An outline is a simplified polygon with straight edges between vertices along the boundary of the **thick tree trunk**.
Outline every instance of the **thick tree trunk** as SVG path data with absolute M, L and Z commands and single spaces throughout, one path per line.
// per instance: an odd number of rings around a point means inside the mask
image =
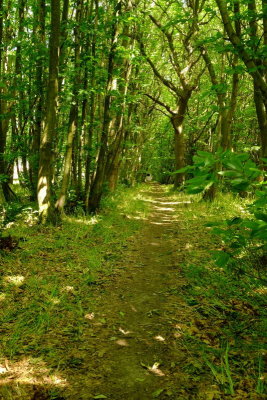
M 49 44 L 50 53 L 49 64 L 49 79 L 47 91 L 46 113 L 44 123 L 44 129 L 42 134 L 40 150 L 40 156 L 38 176 L 38 191 L 37 196 L 38 198 L 40 223 L 50 223 L 55 224 L 59 222 L 59 217 L 54 205 L 54 200 L 52 194 L 52 185 L 54 161 L 54 145 L 53 140 L 55 136 L 55 132 L 57 116 L 58 79 L 59 50 L 60 28 L 60 1 L 56 0 L 51 0 L 51 32 Z
M 191 92 L 185 96 L 180 98 L 177 111 L 171 118 L 171 122 L 174 129 L 174 142 L 175 164 L 175 169 L 178 170 L 185 166 L 185 153 L 186 149 L 183 131 L 183 125 L 186 113 L 188 102 L 190 98 Z M 174 187 L 177 188 L 183 185 L 185 180 L 185 173 L 180 173 L 175 175 L 174 180 Z

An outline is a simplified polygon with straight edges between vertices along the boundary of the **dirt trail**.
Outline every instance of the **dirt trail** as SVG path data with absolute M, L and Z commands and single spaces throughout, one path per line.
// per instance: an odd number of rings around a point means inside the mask
M 183 393 L 183 387 L 188 388 L 190 377 L 183 373 L 180 367 L 187 356 L 179 344 L 180 331 L 178 323 L 187 321 L 190 308 L 184 302 L 179 294 L 179 289 L 184 283 L 179 268 L 180 260 L 174 257 L 175 250 L 179 243 L 171 239 L 170 232 L 179 227 L 178 215 L 175 211 L 178 204 L 170 201 L 164 194 L 160 186 L 154 185 L 148 195 L 151 203 L 152 211 L 143 228 L 125 251 L 125 263 L 121 263 L 121 270 L 99 299 L 93 314 L 88 317 L 95 330 L 95 336 L 91 339 L 94 343 L 94 357 L 88 359 L 88 368 L 85 373 L 93 386 L 92 397 L 88 397 L 88 385 L 84 394 L 80 391 L 81 383 L 77 376 L 72 384 L 74 392 L 76 387 L 79 392 L 79 399 L 86 399 L 103 394 L 109 400 L 142 400 L 151 399 L 162 391 L 159 398 L 178 399 L 189 398 L 177 393 Z M 86 381 L 86 376 L 80 377 Z

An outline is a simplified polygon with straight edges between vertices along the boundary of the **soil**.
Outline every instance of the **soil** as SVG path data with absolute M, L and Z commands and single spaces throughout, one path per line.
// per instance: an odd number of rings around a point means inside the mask
M 190 297 L 189 283 L 185 280 L 184 271 L 189 259 L 197 265 L 199 256 L 202 263 L 209 263 L 209 251 L 214 244 L 208 231 L 201 223 L 194 223 L 194 209 L 187 196 L 176 197 L 175 202 L 159 185 L 147 183 L 147 192 L 141 195 L 151 208 L 151 212 L 142 223 L 142 228 L 133 236 L 129 238 L 123 248 L 123 253 L 118 247 L 118 263 L 113 273 L 101 275 L 97 282 L 88 288 L 88 300 L 86 291 L 84 301 L 91 307 L 85 315 L 82 307 L 80 319 L 74 322 L 70 315 L 68 327 L 68 314 L 63 315 L 66 326 L 58 326 L 57 335 L 52 328 L 43 336 L 40 357 L 30 362 L 22 353 L 20 362 L 0 365 L 0 372 L 3 378 L 0 388 L 0 400 L 90 400 L 97 399 L 120 400 L 147 400 L 151 399 L 188 400 L 225 400 L 231 398 L 238 400 L 257 400 L 265 397 L 255 393 L 255 383 L 243 376 L 242 386 L 236 384 L 234 396 L 226 394 L 216 383 L 216 378 L 205 361 L 200 343 L 220 349 L 221 343 L 221 326 L 227 323 L 223 317 L 223 309 L 214 320 L 214 315 L 198 314 L 196 301 Z M 57 349 L 58 359 L 49 363 L 49 352 Z M 205 298 L 200 295 L 201 306 L 205 312 L 205 301 L 209 303 L 211 298 Z M 217 371 L 221 366 L 210 352 L 209 361 L 216 363 Z M 15 378 L 24 374 L 21 385 Z M 185 209 L 190 211 L 190 221 L 186 215 Z M 49 349 L 47 359 L 43 349 Z M 69 295 L 75 298 L 75 294 L 70 291 Z M 50 375 L 47 367 L 52 368 Z M 78 307 L 78 298 L 74 304 Z M 235 383 L 239 380 L 234 375 Z
M 180 268 L 183 252 L 178 260 L 176 254 L 177 246 L 181 248 L 185 245 L 183 240 L 172 239 L 172 232 L 179 230 L 179 209 L 181 214 L 186 204 L 171 202 L 159 186 L 154 184 L 153 190 L 148 192 L 152 209 L 151 213 L 145 222 L 143 228 L 130 242 L 115 278 L 107 285 L 99 296 L 94 311 L 87 316 L 88 322 L 94 329 L 94 336 L 89 339 L 94 342 L 93 358 L 91 354 L 85 362 L 86 370 L 80 378 L 76 374 L 70 382 L 73 394 L 71 398 L 80 399 L 103 398 L 118 400 L 143 400 L 155 398 L 182 399 L 197 398 L 194 394 L 196 385 L 191 374 L 183 371 L 188 354 L 182 343 L 182 326 L 192 319 L 191 308 L 185 302 L 179 292 L 185 284 Z M 95 378 L 92 397 L 88 396 L 88 386 L 81 391 L 81 380 L 91 381 Z M 197 392 L 201 392 L 201 385 L 205 386 L 205 382 L 198 382 Z

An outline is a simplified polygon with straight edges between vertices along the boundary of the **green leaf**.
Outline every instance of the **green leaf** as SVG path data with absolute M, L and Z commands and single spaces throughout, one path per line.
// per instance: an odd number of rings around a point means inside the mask
M 108 398 L 104 395 L 100 394 L 101 395 L 97 395 L 92 398 L 94 399 L 106 399 Z
M 184 167 L 169 174 L 172 175 L 179 173 L 183 173 L 188 172 L 195 169 L 195 166 L 188 166 Z
M 218 173 L 219 175 L 231 178 L 237 177 L 241 177 L 242 175 L 241 173 L 237 171 L 226 170 L 224 171 L 219 171 Z
M 157 390 L 152 393 L 152 398 L 158 398 L 159 397 L 161 393 L 164 393 L 162 392 L 166 389 L 159 389 Z
M 256 218 L 265 222 L 267 222 L 267 214 L 263 213 L 256 213 L 254 214 Z
M 243 221 L 242 218 L 238 217 L 235 217 L 230 220 L 227 220 L 227 224 L 228 226 L 232 226 L 240 223 Z
M 216 261 L 216 265 L 220 267 L 222 267 L 226 266 L 230 259 L 230 255 L 227 253 L 223 251 L 221 251 L 217 256 Z

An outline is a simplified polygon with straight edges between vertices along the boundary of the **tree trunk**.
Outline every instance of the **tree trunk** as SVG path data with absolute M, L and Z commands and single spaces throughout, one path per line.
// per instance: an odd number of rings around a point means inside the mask
M 92 143 L 94 131 L 95 111 L 95 105 L 96 101 L 95 96 L 95 91 L 91 89 L 95 88 L 96 64 L 96 38 L 98 22 L 98 11 L 99 13 L 98 4 L 98 0 L 92 1 L 90 9 L 89 18 L 92 18 L 93 10 L 93 2 L 95 5 L 95 15 L 94 20 L 93 33 L 91 41 L 91 67 L 90 82 L 91 90 L 89 98 L 89 123 L 88 130 L 86 138 L 86 150 L 85 173 L 85 200 L 86 210 L 88 211 L 89 200 L 91 184 L 91 175 L 92 153 Z
M 64 162 L 63 176 L 60 193 L 59 197 L 56 203 L 56 207 L 59 212 L 63 212 L 66 199 L 69 182 L 71 171 L 72 160 L 73 154 L 73 144 L 75 136 L 77 132 L 78 114 L 78 87 L 80 79 L 80 26 L 82 11 L 83 0 L 79 0 L 77 4 L 76 19 L 76 27 L 74 32 L 75 36 L 75 50 L 74 75 L 73 80 L 74 82 L 72 92 L 71 109 L 70 109 L 68 129 L 67 140 Z M 76 172 L 74 170 L 74 175 Z
M 56 207 L 61 213 L 63 212 L 66 200 L 67 192 L 69 184 L 69 180 L 71 172 L 72 163 L 73 141 L 75 134 L 76 130 L 77 118 L 77 110 L 76 105 L 72 105 L 69 118 L 67 141 L 65 154 L 64 161 L 63 176 L 62 180 L 60 193 L 58 199 L 56 203 Z
M 171 122 L 174 129 L 174 142 L 175 164 L 175 170 L 179 170 L 185 166 L 185 153 L 186 149 L 183 131 L 183 125 L 186 113 L 187 106 L 191 95 L 189 92 L 186 96 L 180 98 L 177 111 L 171 118 Z M 185 173 L 180 173 L 175 175 L 174 180 L 174 187 L 177 188 L 183 185 L 185 180 Z
M 258 87 L 254 81 L 254 99 L 256 110 L 257 117 L 259 128 L 260 133 L 261 153 L 262 157 L 267 157 L 267 118 L 265 106 L 262 97 L 261 92 Z
M 40 148 L 42 127 L 43 115 L 44 93 L 43 68 L 44 70 L 44 59 L 42 55 L 42 48 L 45 44 L 45 0 L 39 0 L 38 5 L 38 15 L 36 15 L 37 21 L 38 21 L 37 32 L 36 32 L 38 40 L 38 51 L 39 55 L 37 60 L 36 71 L 36 85 L 38 92 L 38 99 L 37 103 L 35 121 L 35 125 L 33 131 L 32 143 L 31 147 L 32 151 L 32 154 L 29 159 L 30 163 L 30 168 L 32 179 L 32 191 L 34 194 L 34 198 L 36 198 L 38 181 L 39 156 L 39 152 Z
M 7 111 L 7 106 L 6 101 L 2 98 L 4 90 L 1 86 L 0 91 L 0 114 L 2 117 L 0 120 L 0 187 L 1 203 L 3 200 L 8 201 L 15 195 L 9 186 L 9 185 L 6 167 L 6 163 L 4 158 L 5 154 L 7 134 L 10 116 Z M 3 47 L 4 49 L 3 42 L 3 0 L 0 0 L 0 76 L 3 82 L 4 80 L 2 68 L 3 58 Z
M 50 223 L 55 224 L 59 222 L 59 217 L 56 211 L 52 194 L 52 186 L 54 159 L 54 148 L 53 139 L 55 136 L 55 132 L 57 116 L 58 81 L 59 50 L 60 30 L 60 1 L 56 0 L 51 0 L 51 31 L 49 45 L 50 54 L 49 55 L 49 80 L 47 90 L 46 112 L 44 122 L 44 128 L 42 134 L 40 150 L 40 156 L 38 176 L 38 191 L 37 195 L 38 199 L 40 222 L 43 223 Z
M 109 135 L 110 115 L 111 100 L 112 98 L 111 94 L 113 79 L 113 75 L 115 63 L 115 58 L 119 31 L 118 20 L 118 16 L 121 11 L 121 1 L 118 1 L 116 7 L 114 11 L 114 20 L 112 30 L 112 37 L 107 70 L 108 76 L 105 99 L 104 100 L 104 104 L 103 121 L 100 145 L 100 149 L 97 163 L 97 167 L 95 176 L 94 181 L 91 187 L 89 198 L 88 210 L 92 213 L 96 212 L 100 205 L 101 198 L 103 193 L 103 188 L 105 177 L 107 154 L 108 139 Z

